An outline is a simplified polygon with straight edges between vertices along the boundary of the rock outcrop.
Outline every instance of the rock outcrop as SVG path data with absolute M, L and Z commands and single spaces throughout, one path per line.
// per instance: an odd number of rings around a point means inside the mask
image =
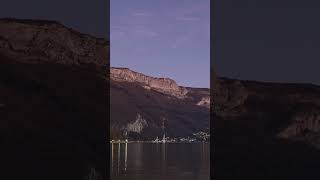
M 210 108 L 210 96 L 205 96 L 207 97 L 203 97 L 202 96 L 201 101 L 198 102 L 197 105 L 207 107 L 205 108 Z
M 312 145 L 320 149 L 320 107 L 315 105 L 311 106 L 309 105 L 305 105 L 305 107 L 298 108 L 296 113 L 293 113 L 293 115 L 289 122 L 288 126 L 279 132 L 278 137 L 281 138 L 285 139 L 302 141 Z
M 145 119 L 142 118 L 140 114 L 137 114 L 136 120 L 132 123 L 128 123 L 126 129 L 125 127 L 125 131 L 130 132 L 141 133 L 144 127 L 148 126 L 148 125 Z
M 216 90 L 214 102 L 214 107 L 217 111 L 216 112 L 221 114 L 230 115 L 231 111 L 239 107 L 244 104 L 244 103 L 247 99 L 249 94 L 249 92 L 241 81 L 237 80 L 233 80 L 225 78 L 221 78 L 218 80 L 219 84 L 215 89 Z
M 132 82 L 141 83 L 145 89 L 152 89 L 165 94 L 177 97 L 178 98 L 185 98 L 188 92 L 186 88 L 178 86 L 178 85 L 174 80 L 167 78 L 156 78 L 148 76 L 145 75 L 141 73 L 135 72 L 127 68 L 118 68 L 112 67 L 110 70 L 110 76 L 112 80 L 117 81 L 121 81 Z
M 259 123 L 259 119 L 265 119 L 267 122 L 269 117 L 270 122 L 275 121 L 274 127 L 278 122 L 278 128 L 275 137 L 288 138 L 295 139 L 295 137 L 300 137 L 304 134 L 309 132 L 318 133 L 320 126 L 319 122 L 320 120 L 320 87 L 314 85 L 302 84 L 291 84 L 267 83 L 235 80 L 224 78 L 219 78 L 220 90 L 216 98 L 215 105 L 215 115 L 216 115 L 224 119 L 233 118 L 241 118 L 248 116 L 256 117 L 256 121 L 250 124 Z M 279 117 L 273 117 L 276 113 Z
M 26 63 L 53 62 L 61 64 L 75 65 L 88 64 L 93 64 L 101 66 L 106 66 L 109 56 L 109 42 L 104 39 L 100 39 L 89 35 L 82 34 L 59 23 L 54 21 L 43 21 L 27 20 L 11 19 L 5 18 L 7 19 L 0 19 L 0 53 L 5 56 Z

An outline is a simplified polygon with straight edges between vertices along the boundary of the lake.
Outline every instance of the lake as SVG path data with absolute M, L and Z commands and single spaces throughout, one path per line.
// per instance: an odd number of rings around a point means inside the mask
M 208 143 L 149 143 L 110 143 L 111 173 L 111 180 L 210 180 L 210 144 Z

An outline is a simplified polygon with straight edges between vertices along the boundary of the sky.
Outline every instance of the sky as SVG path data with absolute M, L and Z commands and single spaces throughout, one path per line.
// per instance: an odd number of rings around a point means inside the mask
M 262 81 L 289 82 L 303 82 L 320 84 L 320 78 L 318 71 L 320 64 L 320 24 L 317 23 L 320 16 L 320 2 L 315 0 L 228 0 L 215 0 L 215 17 L 211 19 L 212 23 L 216 24 L 215 33 L 211 35 L 216 37 L 213 63 L 218 75 L 242 79 L 250 79 Z M 111 49 L 111 63 L 115 66 L 124 66 L 151 75 L 169 77 L 176 80 L 183 85 L 205 87 L 209 84 L 209 15 L 209 0 L 111 0 L 111 30 L 113 35 Z M 83 33 L 91 34 L 95 36 L 108 38 L 109 30 L 109 10 L 107 0 L 30 0 L 26 1 L 16 0 L 2 0 L 0 8 L 0 17 L 9 17 L 56 20 Z
M 183 86 L 208 88 L 210 85 L 210 0 L 111 0 L 110 23 L 111 57 L 111 66 L 118 67 L 126 67 L 138 72 L 157 77 L 167 77 L 175 80 L 178 84 Z
M 60 22 L 67 26 L 77 30 L 83 33 L 90 34 L 97 37 L 109 39 L 109 7 L 108 0 L 1 0 L 0 13 L 0 18 L 9 17 L 27 19 L 34 19 L 55 20 Z
M 214 61 L 213 63 L 218 74 L 226 77 L 251 80 L 279 82 L 312 83 L 320 85 L 319 69 L 320 65 L 320 25 L 319 21 L 320 13 L 320 1 L 308 0 L 303 1 L 299 0 L 216 0 L 215 10 L 215 27 L 216 35 Z

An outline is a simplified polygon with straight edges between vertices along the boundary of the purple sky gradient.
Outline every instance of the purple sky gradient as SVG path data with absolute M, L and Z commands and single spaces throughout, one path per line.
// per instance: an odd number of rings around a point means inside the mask
M 118 67 L 127 67 L 135 71 L 141 72 L 147 75 L 159 77 L 168 77 L 175 80 L 180 85 L 192 87 L 210 87 L 210 11 L 209 0 L 111 0 L 110 18 L 111 62 L 111 66 Z

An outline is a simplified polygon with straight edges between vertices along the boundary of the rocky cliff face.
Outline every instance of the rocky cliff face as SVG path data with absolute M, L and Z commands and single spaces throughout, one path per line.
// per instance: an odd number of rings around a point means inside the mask
M 147 76 L 141 73 L 135 72 L 126 68 L 111 68 L 110 72 L 111 82 L 111 92 L 110 96 L 111 100 L 111 134 L 112 138 L 124 137 L 125 133 L 129 133 L 129 137 L 137 137 L 140 139 L 152 140 L 158 137 L 162 136 L 162 120 L 167 118 L 167 135 L 171 137 L 178 137 L 192 135 L 192 133 L 202 131 L 207 131 L 210 123 L 209 116 L 210 98 L 209 89 L 201 88 L 180 87 L 174 80 L 166 78 L 158 78 Z
M 306 107 L 304 107 L 298 110 L 294 113 L 293 114 L 287 127 L 280 131 L 278 135 L 279 138 L 302 141 L 312 145 L 315 147 L 320 149 L 320 107 L 316 105 L 310 106 L 311 105 L 306 105 Z
M 178 86 L 176 82 L 174 80 L 167 78 L 156 78 L 148 76 L 145 75 L 141 73 L 135 72 L 127 68 L 116 68 L 112 67 L 110 70 L 110 76 L 112 80 L 117 81 L 121 81 L 132 82 L 141 83 L 144 88 L 146 89 L 150 89 L 155 90 L 162 93 L 180 98 L 185 98 L 188 92 L 186 88 Z
M 106 110 L 107 88 L 107 73 L 103 68 L 109 64 L 108 41 L 85 35 L 68 28 L 57 22 L 32 20 L 0 19 L 0 138 L 3 145 L 0 151 L 2 161 L 6 163 L 1 178 L 9 179 L 83 179 L 94 171 L 102 180 L 107 178 L 106 172 L 107 166 L 105 160 L 108 156 L 106 152 L 106 140 L 107 114 Z M 5 178 L 7 173 L 9 178 Z
M 19 19 L 0 19 L 0 53 L 10 58 L 15 59 L 21 62 L 28 63 L 51 62 L 62 64 L 76 65 L 85 64 L 93 64 L 101 66 L 107 65 L 107 60 L 109 57 L 109 44 L 106 40 L 93 37 L 89 35 L 82 34 L 63 25 L 57 22 L 51 21 L 17 20 Z
M 214 101 L 215 107 L 214 105 L 214 109 L 218 110 L 216 112 L 222 115 L 225 111 L 229 116 L 233 109 L 234 109 L 244 104 L 244 103 L 247 99 L 249 94 L 249 92 L 241 81 L 237 80 L 233 80 L 224 78 L 220 78 L 218 81 L 219 85 L 215 88 L 216 92 Z
M 210 107 L 210 97 L 208 96 L 204 96 L 206 97 L 202 97 L 201 101 L 198 102 L 197 105 L 205 107 L 209 109 Z
M 212 112 L 214 132 L 215 162 L 216 172 L 220 172 L 216 178 L 219 179 L 235 179 L 228 174 L 237 174 L 237 178 L 242 179 L 261 179 L 265 180 L 276 179 L 291 179 L 320 178 L 319 173 L 312 167 L 320 165 L 320 155 L 319 151 L 320 139 L 319 123 L 320 113 L 320 87 L 312 84 L 299 84 L 271 83 L 239 80 L 224 78 L 218 78 L 217 85 L 214 89 L 215 93 Z
M 215 102 L 215 114 L 220 117 L 227 119 L 231 118 L 240 118 L 246 116 L 256 116 L 258 123 L 260 118 L 270 118 L 278 113 L 279 117 L 273 117 L 274 120 L 270 119 L 270 123 L 276 119 L 281 118 L 273 125 L 279 127 L 274 132 L 276 137 L 291 139 L 298 139 L 309 133 L 319 133 L 320 110 L 319 106 L 320 100 L 320 87 L 318 86 L 306 84 L 291 84 L 269 83 L 264 83 L 249 81 L 231 80 L 233 79 L 219 78 L 220 86 L 220 90 Z

